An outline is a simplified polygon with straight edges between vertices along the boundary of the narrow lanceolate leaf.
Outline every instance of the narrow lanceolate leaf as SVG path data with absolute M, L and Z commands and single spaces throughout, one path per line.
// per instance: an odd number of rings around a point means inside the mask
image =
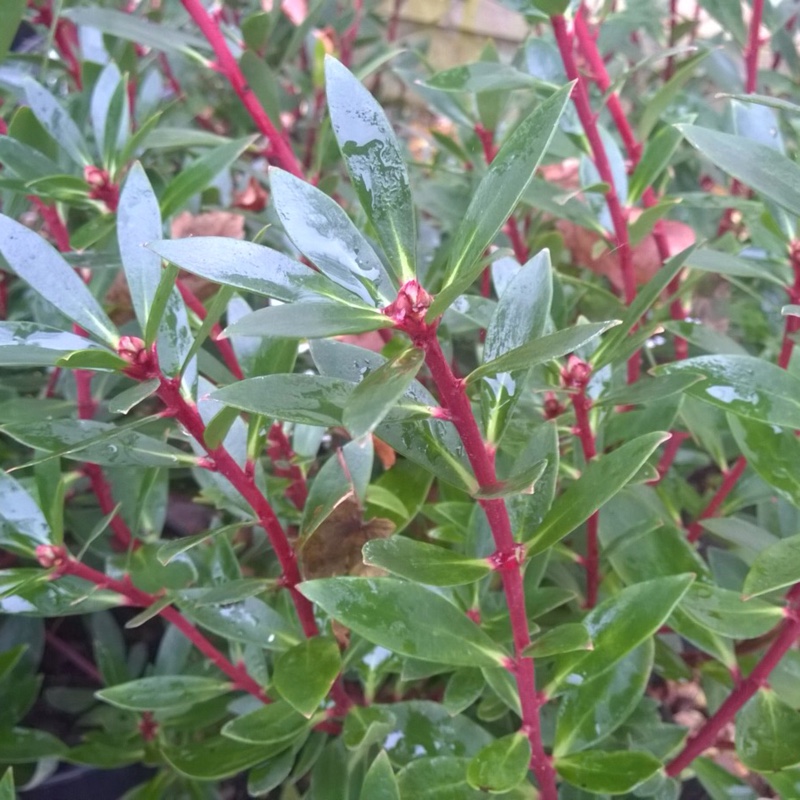
M 441 586 L 461 585 L 474 582 L 484 577 L 491 572 L 491 567 L 485 559 L 470 558 L 440 546 L 414 540 L 404 536 L 395 536 L 384 540 L 373 540 L 365 544 L 363 550 L 364 563 L 384 569 L 394 574 L 422 584 Z
M 189 778 L 204 781 L 220 780 L 237 774 L 264 761 L 290 746 L 291 742 L 283 742 L 274 747 L 266 747 L 262 744 L 246 744 L 231 740 L 223 736 L 214 736 L 199 742 L 195 741 L 174 745 L 163 744 L 160 748 L 160 752 L 175 771 Z
M 498 739 L 480 750 L 471 760 L 467 769 L 467 781 L 473 788 L 492 793 L 508 792 L 525 780 L 528 770 L 531 753 L 530 742 L 524 734 L 518 732 Z
M 472 383 L 480 378 L 498 373 L 526 369 L 554 358 L 566 355 L 585 345 L 609 329 L 620 323 L 616 320 L 578 325 L 531 341 L 519 347 L 515 348 L 480 366 L 467 376 L 467 383 Z
M 275 209 L 289 237 L 297 248 L 327 276 L 365 301 L 373 305 L 376 297 L 391 299 L 396 291 L 381 261 L 366 238 L 356 227 L 339 204 L 311 184 L 273 166 L 269 171 Z
M 381 107 L 358 79 L 334 58 L 327 56 L 325 60 L 326 91 L 332 127 L 360 202 L 375 230 L 398 281 L 402 284 L 415 276 L 416 228 L 408 176 L 398 141 Z
M 276 689 L 291 706 L 306 717 L 310 717 L 327 695 L 341 668 L 341 659 L 338 645 L 334 639 L 315 637 L 306 640 L 283 653 L 277 658 L 273 675 L 273 682 Z
M 230 683 L 206 677 L 183 675 L 159 676 L 149 677 L 110 687 L 96 692 L 97 697 L 117 707 L 137 711 L 157 711 L 193 705 L 231 691 L 232 687 Z
M 686 391 L 688 395 L 716 406 L 732 414 L 773 425 L 800 428 L 800 379 L 771 363 L 762 359 L 747 355 L 729 355 L 723 356 L 707 355 L 657 367 L 652 372 L 657 375 L 689 372 L 704 375 L 705 379 L 689 386 Z
M 381 750 L 371 765 L 365 776 L 360 795 L 360 800 L 400 800 L 400 792 L 396 776 L 393 771 L 391 763 L 385 750 Z
M 581 623 L 565 623 L 549 630 L 541 636 L 537 637 L 523 652 L 523 655 L 539 658 L 547 657 L 563 653 L 584 650 L 593 650 L 593 644 L 588 629 Z
M 53 366 L 62 358 L 76 351 L 91 349 L 99 349 L 99 345 L 81 336 L 34 322 L 15 321 L 11 322 L 0 322 L 0 366 L 30 367 Z M 110 351 L 104 351 L 111 355 Z
M 158 288 L 162 272 L 160 255 L 144 246 L 162 237 L 162 222 L 158 202 L 145 172 L 140 163 L 136 162 L 128 174 L 121 192 L 117 220 L 117 236 L 125 276 L 130 292 L 132 305 L 143 331 L 146 327 L 152 302 Z
M 212 398 L 224 404 L 269 417 L 302 424 L 329 426 L 342 424 L 343 410 L 353 391 L 354 384 L 328 376 L 297 374 L 265 375 L 238 382 L 213 392 Z
M 366 307 L 327 302 L 297 303 L 260 309 L 243 317 L 226 329 L 226 335 L 259 336 L 293 338 L 318 338 L 353 333 L 361 333 L 393 326 L 393 322 L 386 316 L 375 310 Z
M 318 605 L 328 614 L 370 641 L 406 656 L 457 666 L 499 666 L 507 656 L 466 614 L 442 597 L 417 585 L 391 578 L 360 578 L 336 577 L 304 582 L 298 587 L 302 594 Z
M 316 297 L 333 297 L 342 296 L 345 300 L 349 295 L 326 277 L 307 266 L 291 259 L 283 254 L 264 246 L 223 237 L 192 237 L 187 239 L 150 242 L 149 247 L 161 257 L 194 274 L 214 282 L 288 302 L 312 299 Z
M 372 432 L 380 423 L 399 399 L 403 396 L 424 362 L 424 351 L 417 348 L 410 348 L 384 364 L 377 369 L 368 373 L 353 392 L 344 412 L 343 423 L 354 439 Z
M 795 215 L 800 215 L 800 167 L 795 162 L 772 147 L 738 136 L 692 125 L 680 125 L 680 129 L 686 138 L 711 161 L 723 170 L 746 185 L 762 194 Z
M 800 581 L 800 534 L 781 540 L 759 553 L 746 576 L 743 588 L 743 595 L 747 598 L 755 597 L 761 595 L 790 586 Z
M 36 546 L 49 543 L 51 536 L 50 528 L 44 515 L 35 501 L 19 482 L 0 470 L 0 546 L 7 548 L 14 552 L 29 556 L 34 556 Z
M 800 764 L 800 712 L 780 700 L 774 691 L 767 689 L 760 689 L 744 706 L 736 718 L 735 739 L 737 756 L 747 768 L 761 771 L 777 771 Z
M 625 794 L 652 776 L 661 766 L 661 762 L 649 752 L 641 751 L 587 751 L 557 759 L 554 764 L 557 771 L 568 783 L 595 794 Z
M 309 727 L 309 721 L 286 701 L 277 701 L 228 722 L 222 729 L 223 735 L 237 741 L 267 746 L 286 745 Z
M 547 149 L 557 128 L 561 116 L 569 100 L 573 84 L 569 84 L 556 92 L 535 109 L 526 119 L 522 121 L 503 144 L 478 187 L 455 235 L 445 285 L 434 301 L 428 315 L 430 319 L 440 314 L 471 285 L 481 271 L 481 257 L 517 204 Z
M 721 636 L 737 639 L 755 638 L 772 630 L 783 618 L 783 608 L 757 599 L 743 600 L 740 593 L 703 583 L 696 583 L 691 587 L 681 602 L 681 609 L 696 622 L 705 628 Z
M 615 495 L 632 479 L 658 446 L 669 438 L 669 433 L 653 432 L 636 438 L 608 454 L 588 464 L 582 475 L 556 500 L 540 526 L 535 530 L 527 548 L 528 555 L 533 555 L 547 549 L 570 533 Z
M 15 785 L 13 775 L 13 770 L 10 766 L 5 772 L 0 782 L 0 800 L 16 800 L 16 796 Z M 24 12 L 25 4 L 24 2 L 21 5 Z
M 114 325 L 86 286 L 65 260 L 54 248 L 35 232 L 4 215 L 0 215 L 0 251 L 13 271 L 46 300 L 56 306 L 62 313 L 89 333 L 114 346 L 119 338 Z

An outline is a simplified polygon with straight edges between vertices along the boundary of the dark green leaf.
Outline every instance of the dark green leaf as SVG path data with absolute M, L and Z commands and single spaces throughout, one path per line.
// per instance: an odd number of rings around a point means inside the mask
M 398 281 L 402 284 L 415 276 L 416 229 L 408 177 L 398 142 L 382 109 L 362 84 L 341 63 L 326 55 L 325 64 L 326 90 L 332 127 L 360 202 L 375 230 Z
M 616 494 L 632 479 L 654 451 L 670 435 L 660 432 L 654 432 L 639 437 L 589 463 L 580 478 L 558 497 L 540 525 L 533 533 L 527 545 L 528 556 L 544 551 L 573 531 Z
M 304 641 L 283 653 L 276 659 L 273 677 L 273 682 L 276 689 L 291 706 L 305 716 L 310 717 L 327 695 L 340 670 L 341 660 L 338 646 L 335 640 L 326 638 L 316 637 Z
M 385 569 L 391 573 L 419 583 L 437 586 L 449 586 L 471 583 L 481 579 L 491 572 L 491 567 L 485 559 L 470 558 L 442 547 L 414 540 L 404 536 L 394 536 L 388 539 L 368 541 L 364 546 L 363 551 L 364 563 Z
M 388 756 L 385 750 L 381 750 L 371 765 L 365 776 L 360 795 L 361 800 L 400 800 L 400 790 Z
M 735 735 L 736 751 L 738 757 L 747 768 L 760 771 L 777 771 L 800 764 L 800 712 L 783 703 L 772 690 L 762 688 L 743 706 L 736 719 Z
M 309 729 L 310 724 L 308 719 L 293 708 L 288 702 L 276 701 L 228 722 L 222 729 L 223 735 L 239 742 L 272 746 L 283 744 L 285 748 L 303 732 Z
M 25 226 L 0 214 L 0 251 L 12 269 L 40 295 L 85 330 L 115 347 L 119 337 L 115 327 L 100 305 L 80 278 L 58 252 L 39 235 Z
M 51 543 L 51 531 L 46 519 L 36 502 L 20 483 L 4 472 L 0 470 L 0 545 L 14 552 L 33 557 L 37 545 Z
M 489 485 L 483 486 L 472 494 L 476 499 L 501 499 L 520 494 L 532 495 L 535 491 L 535 485 L 545 472 L 548 464 L 547 459 L 543 459 L 526 468 L 523 472 Z
M 186 675 L 148 677 L 104 689 L 95 693 L 98 698 L 120 708 L 138 711 L 160 711 L 202 702 L 232 691 L 232 684 L 215 679 Z
M 226 329 L 226 335 L 283 337 L 290 338 L 320 338 L 350 333 L 360 333 L 390 327 L 394 324 L 388 317 L 375 310 L 366 307 L 327 302 L 296 303 L 259 309 L 243 317 Z
M 704 247 L 694 250 L 686 260 L 687 267 L 705 272 L 715 273 L 735 277 L 756 278 L 783 285 L 784 281 L 764 262 Z
M 362 747 L 368 747 L 373 744 L 384 741 L 386 737 L 395 728 L 397 719 L 387 707 L 372 706 L 356 706 L 352 707 L 345 718 L 342 735 L 345 746 L 352 751 Z
M 523 651 L 523 655 L 540 658 L 576 651 L 593 649 L 593 644 L 589 632 L 583 623 L 565 623 L 549 630 L 541 636 L 535 638 L 533 642 Z
M 409 763 L 397 776 L 401 798 L 419 800 L 481 800 L 485 794 L 471 788 L 467 782 L 466 772 L 469 760 L 450 756 L 435 756 L 431 758 L 418 759 Z
M 16 800 L 16 794 L 12 768 L 10 766 L 5 772 L 3 776 L 0 780 L 0 800 Z M 25 2 L 22 2 L 22 8 L 25 9 Z
M 0 138 L 0 158 L 4 166 L 4 171 L 8 170 L 26 182 L 33 181 L 58 174 L 62 171 L 58 164 L 50 159 L 39 150 L 9 136 L 3 135 Z
M 509 791 L 525 780 L 531 755 L 531 746 L 526 736 L 521 733 L 515 733 L 498 739 L 480 750 L 471 760 L 467 769 L 467 780 L 473 788 L 494 793 Z
M 783 611 L 780 607 L 755 599 L 743 600 L 740 593 L 704 583 L 695 583 L 689 590 L 681 602 L 682 610 L 704 627 L 722 636 L 738 639 L 754 638 L 765 634 L 776 626 L 783 618 Z
M 199 742 L 191 741 L 184 744 L 163 744 L 159 750 L 169 764 L 179 773 L 193 779 L 204 781 L 214 781 L 233 776 L 288 748 L 292 744 L 290 740 L 268 747 L 261 744 L 247 744 L 229 739 L 223 736 L 215 736 Z
M 406 392 L 424 362 L 425 355 L 423 350 L 416 348 L 410 348 L 367 374 L 354 390 L 344 410 L 343 422 L 353 438 L 358 438 L 374 431 L 391 409 Z
M 652 378 L 643 377 L 631 385 L 626 385 L 602 395 L 596 401 L 596 405 L 630 405 L 645 404 L 658 401 L 673 394 L 680 393 L 693 384 L 703 379 L 703 375 L 686 373 Z
M 16 32 L 24 16 L 27 4 L 25 0 L 8 0 L 3 9 L 4 17 L 4 23 L 0 30 L 0 64 L 4 61 L 7 56 Z M 6 800 L 13 800 L 13 780 L 12 778 L 11 787 L 12 793 Z M 7 783 L 8 773 L 2 780 L 2 785 Z M 5 790 L 0 790 L 1 797 Z
M 445 285 L 435 299 L 429 311 L 429 320 L 439 315 L 461 294 L 470 286 L 482 269 L 481 257 L 505 221 L 513 211 L 551 142 L 573 87 L 571 83 L 563 87 L 542 103 L 522 122 L 504 142 L 474 194 L 466 213 L 455 234 Z
M 709 758 L 701 757 L 693 761 L 692 768 L 701 784 L 708 794 L 711 800 L 758 800 L 758 794 L 749 785 Z
M 479 378 L 504 372 L 526 369 L 547 361 L 574 352 L 620 322 L 615 320 L 601 323 L 581 324 L 528 342 L 524 345 L 513 349 L 475 369 L 467 378 L 467 383 L 472 383 Z
M 9 730 L 0 731 L 0 761 L 6 764 L 19 764 L 32 763 L 45 758 L 57 758 L 66 754 L 67 748 L 60 740 L 45 731 L 28 728 L 15 727 Z
M 631 177 L 628 192 L 628 203 L 636 203 L 647 189 L 652 186 L 669 164 L 683 137 L 679 129 L 669 126 L 665 126 L 646 142 L 642 156 Z
M 407 656 L 458 666 L 501 666 L 507 656 L 467 615 L 442 597 L 417 585 L 390 578 L 359 578 L 337 577 L 303 582 L 298 588 L 304 596 L 321 606 L 324 611 L 370 641 Z M 422 617 L 427 622 L 423 627 L 418 624 Z
M 597 751 L 587 751 L 559 758 L 555 762 L 555 768 L 560 775 L 571 784 L 594 794 L 624 794 L 630 791 L 653 775 L 661 766 L 661 762 L 650 753 L 642 751 L 615 752 Z
M 792 585 L 800 581 L 800 534 L 781 540 L 759 553 L 752 565 L 746 577 L 743 588 L 743 593 L 746 598 L 751 598 Z
M 498 62 L 480 61 L 443 70 L 417 82 L 421 85 L 442 91 L 478 93 L 483 92 L 498 92 L 534 88 L 541 83 L 538 79 L 509 65 Z

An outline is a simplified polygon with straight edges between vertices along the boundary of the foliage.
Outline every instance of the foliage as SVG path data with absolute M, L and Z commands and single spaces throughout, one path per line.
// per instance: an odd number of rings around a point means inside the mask
M 794 354 L 800 319 L 800 171 L 794 159 L 798 125 L 795 2 L 700 3 L 693 18 L 665 2 L 598 3 L 592 10 L 566 0 L 507 0 L 530 26 L 530 35 L 508 59 L 488 43 L 479 60 L 436 72 L 420 42 L 397 47 L 398 20 L 369 3 L 229 3 L 209 12 L 199 0 L 107 4 L 8 1 L 0 41 L 0 370 L 0 581 L 0 799 L 48 780 L 58 764 L 153 768 L 125 799 L 254 796 L 324 800 L 625 797 L 674 800 L 695 776 L 712 798 L 792 795 L 800 779 L 800 700 L 796 643 L 800 636 L 800 364 Z M 734 747 L 736 775 L 713 756 Z

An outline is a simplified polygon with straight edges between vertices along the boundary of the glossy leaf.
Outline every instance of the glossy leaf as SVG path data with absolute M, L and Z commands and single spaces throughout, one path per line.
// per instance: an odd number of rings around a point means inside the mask
M 483 748 L 472 758 L 467 769 L 467 780 L 473 788 L 494 793 L 509 791 L 524 781 L 528 771 L 528 767 L 531 756 L 531 747 L 528 739 L 523 733 L 516 733 L 500 738 Z
M 502 663 L 505 655 L 474 622 L 444 598 L 417 585 L 390 578 L 359 578 L 338 577 L 301 583 L 298 588 L 304 596 L 317 604 L 327 613 L 370 641 L 404 655 L 456 666 L 495 666 Z M 420 618 L 427 620 L 424 626 L 419 625 Z
M 371 764 L 364 778 L 360 796 L 361 800 L 400 800 L 400 793 L 399 786 L 386 751 L 382 750 Z
M 327 376 L 296 374 L 286 375 L 263 376 L 238 382 L 213 393 L 213 398 L 228 405 L 269 417 L 302 424 L 328 426 L 342 424 L 343 410 L 352 393 L 353 384 Z
M 20 727 L 15 727 L 7 730 L 0 731 L 0 760 L 5 764 L 18 764 L 35 763 L 40 759 L 61 757 L 67 753 L 67 747 L 60 740 L 46 731 Z
M 99 345 L 79 335 L 34 322 L 20 321 L 0 322 L 0 366 L 25 367 L 54 366 L 62 358 L 76 351 L 91 349 L 99 349 Z M 111 355 L 110 351 L 104 351 Z
M 144 677 L 131 682 L 109 687 L 95 693 L 98 698 L 120 708 L 138 711 L 161 711 L 202 702 L 231 691 L 232 687 L 230 683 L 211 678 L 187 675 Z
M 449 756 L 435 756 L 431 758 L 412 761 L 398 773 L 398 783 L 403 800 L 476 800 L 480 800 L 485 794 L 471 788 L 468 783 L 466 775 L 468 760 Z
M 25 226 L 0 214 L 0 252 L 14 271 L 18 275 L 46 300 L 54 305 L 65 315 L 85 330 L 115 347 L 118 339 L 115 327 L 100 305 L 83 282 L 59 253 L 39 235 Z
M 4 472 L 0 470 L 0 545 L 14 552 L 33 557 L 37 545 L 51 543 L 51 530 L 44 515 L 33 498 L 19 482 Z
M 573 88 L 571 84 L 560 89 L 543 102 L 519 124 L 504 142 L 479 185 L 454 236 L 445 284 L 431 306 L 428 316 L 429 320 L 440 314 L 473 283 L 482 269 L 481 257 L 519 201 L 552 140 Z
M 661 766 L 661 762 L 650 753 L 642 751 L 586 751 L 557 759 L 554 765 L 558 773 L 569 783 L 594 794 L 624 794 L 632 790 L 653 775 Z
M 569 689 L 559 698 L 553 752 L 555 758 L 598 744 L 620 727 L 633 712 L 643 696 L 649 682 L 653 661 L 654 647 L 652 639 L 647 639 L 618 662 L 613 669 L 582 685 Z
M 269 173 L 275 208 L 283 226 L 295 246 L 329 278 L 355 294 L 362 301 L 374 306 L 376 297 L 391 299 L 396 292 L 381 261 L 367 240 L 351 221 L 340 205 L 313 185 L 273 166 Z
M 223 736 L 214 736 L 199 742 L 192 741 L 182 744 L 163 744 L 159 750 L 167 762 L 179 773 L 189 778 L 204 781 L 219 780 L 233 776 L 257 764 L 289 747 L 292 742 L 286 741 L 274 746 L 267 747 L 262 744 L 247 744 L 229 739 Z
M 755 638 L 764 634 L 773 629 L 783 618 L 783 611 L 780 607 L 755 599 L 743 600 L 740 593 L 704 583 L 697 583 L 691 586 L 681 603 L 682 609 L 700 625 L 722 636 L 738 639 Z
M 406 392 L 422 365 L 425 357 L 424 351 L 418 348 L 410 348 L 367 374 L 354 390 L 344 410 L 343 422 L 353 438 L 358 438 L 374 431 L 396 403 Z
M 276 660 L 273 677 L 274 686 L 283 698 L 295 709 L 305 716 L 310 717 L 326 696 L 339 672 L 341 664 L 339 648 L 335 641 L 327 638 L 316 637 L 307 640 L 282 653 Z
M 790 586 L 800 581 L 800 534 L 781 540 L 759 553 L 746 576 L 743 588 L 743 595 L 748 599 Z
M 736 719 L 735 735 L 736 751 L 738 757 L 747 768 L 760 771 L 777 771 L 800 764 L 800 712 L 783 703 L 772 690 L 762 688 L 743 706 Z
M 693 384 L 703 379 L 703 375 L 686 373 L 652 378 L 642 377 L 636 383 L 618 388 L 600 396 L 596 402 L 597 405 L 630 405 L 645 404 L 658 401 L 673 394 L 680 393 Z
M 448 92 L 465 92 L 474 93 L 511 91 L 517 89 L 526 89 L 535 88 L 541 82 L 529 74 L 511 66 L 498 62 L 480 61 L 443 70 L 418 82 L 430 88 Z
M 467 383 L 472 383 L 479 378 L 503 372 L 509 372 L 521 369 L 526 369 L 558 357 L 571 353 L 584 346 L 610 328 L 618 324 L 618 320 L 610 322 L 582 324 L 531 341 L 507 352 L 493 360 L 485 363 L 473 371 L 467 378 Z
M 381 707 L 375 705 L 366 707 L 354 706 L 348 712 L 343 725 L 342 738 L 346 747 L 351 750 L 356 750 L 377 743 L 382 743 L 395 727 L 397 720 L 394 714 L 389 710 L 389 706 Z
M 717 273 L 734 277 L 756 278 L 783 285 L 784 281 L 765 262 L 711 249 L 706 247 L 696 249 L 689 257 L 686 262 L 688 267 L 706 272 Z
M 543 635 L 536 637 L 532 643 L 523 651 L 523 655 L 530 656 L 534 658 L 542 658 L 569 652 L 593 649 L 593 644 L 586 626 L 581 623 L 566 623 L 546 631 Z
M 680 125 L 680 129 L 689 142 L 702 152 L 713 163 L 747 186 L 761 193 L 795 215 L 800 215 L 800 166 L 786 156 L 771 147 L 740 136 L 691 125 Z
M 361 333 L 393 326 L 393 322 L 386 316 L 370 308 L 327 302 L 295 303 L 286 305 L 263 308 L 244 316 L 225 330 L 226 335 L 278 337 L 293 338 L 318 338 L 353 333 Z
M 328 55 L 325 60 L 326 91 L 332 127 L 360 202 L 375 230 L 397 280 L 402 284 L 415 276 L 416 228 L 408 177 L 403 157 L 395 135 L 381 107 L 363 85 L 346 67 Z
M 653 370 L 654 374 L 675 374 L 679 372 L 692 372 L 704 375 L 706 379 L 688 387 L 687 394 L 733 414 L 769 424 L 796 428 L 800 423 L 800 379 L 764 360 L 751 356 L 728 355 L 724 356 L 702 356 L 658 367 Z
M 286 747 L 303 732 L 309 728 L 309 720 L 293 708 L 287 701 L 276 701 L 228 722 L 222 728 L 223 735 L 236 741 L 273 747 L 282 744 Z
M 364 563 L 382 568 L 394 574 L 419 583 L 436 586 L 450 586 L 471 583 L 481 579 L 491 572 L 491 567 L 485 559 L 469 558 L 446 548 L 419 541 L 403 536 L 395 536 L 384 540 L 373 540 L 365 544 L 363 550 Z
M 568 535 L 622 489 L 638 472 L 641 467 L 655 450 L 670 435 L 659 432 L 642 435 L 588 464 L 580 478 L 558 497 L 540 525 L 532 534 L 527 543 L 527 552 L 530 556 L 545 550 Z

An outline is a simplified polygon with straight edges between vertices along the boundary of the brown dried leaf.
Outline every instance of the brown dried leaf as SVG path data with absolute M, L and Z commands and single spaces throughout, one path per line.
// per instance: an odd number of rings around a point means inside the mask
M 194 215 L 186 210 L 173 218 L 171 225 L 171 235 L 172 239 L 186 238 L 192 236 L 218 236 L 239 239 L 244 239 L 244 217 L 235 213 L 224 211 L 213 211 Z

